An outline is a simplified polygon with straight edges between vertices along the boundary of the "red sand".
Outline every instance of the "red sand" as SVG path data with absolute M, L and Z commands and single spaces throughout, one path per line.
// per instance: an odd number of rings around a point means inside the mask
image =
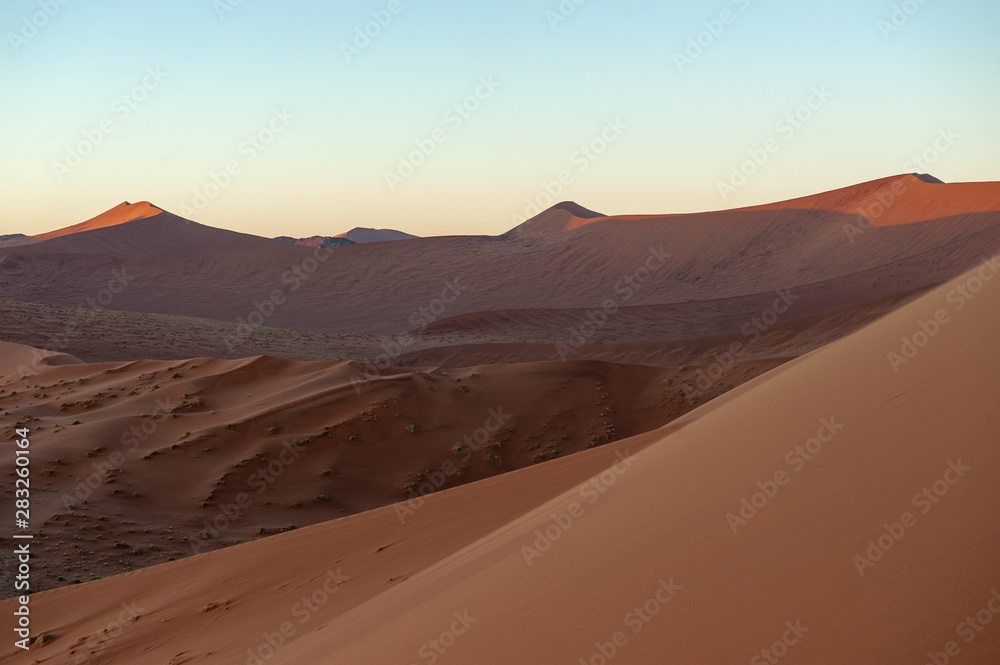
M 46 233 L 33 236 L 33 240 L 40 241 L 119 225 L 134 221 L 151 217 L 161 214 L 163 210 L 146 201 L 133 204 L 125 202 L 95 217 L 81 223 Z
M 108 306 L 112 309 L 238 321 L 264 315 L 267 326 L 337 334 L 398 334 L 442 319 L 483 312 L 521 310 L 620 308 L 756 297 L 780 289 L 822 291 L 842 306 L 911 293 L 940 284 L 974 265 L 984 255 L 1000 251 L 1000 185 L 934 185 L 912 178 L 912 192 L 935 219 L 871 228 L 858 215 L 822 209 L 760 209 L 650 218 L 592 218 L 591 223 L 569 231 L 559 230 L 574 218 L 565 206 L 553 208 L 501 237 L 445 237 L 345 246 L 324 252 L 201 226 L 163 215 L 27 246 L 9 255 L 0 270 L 0 296 L 49 304 L 77 305 L 95 297 L 118 269 L 135 278 Z M 909 214 L 902 198 L 887 216 Z M 965 193 L 968 188 L 986 191 L 970 205 Z M 856 293 L 862 302 L 844 302 L 841 291 Z M 856 186 L 856 198 L 870 193 L 871 184 Z

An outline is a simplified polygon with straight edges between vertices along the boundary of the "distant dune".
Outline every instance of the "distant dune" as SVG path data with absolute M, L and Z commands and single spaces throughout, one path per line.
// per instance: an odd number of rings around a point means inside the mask
M 346 238 L 338 237 L 310 236 L 312 237 L 298 239 L 285 236 L 279 236 L 274 239 L 289 243 L 309 247 L 319 247 L 323 248 L 332 247 L 338 247 L 356 243 Z
M 1000 184 L 930 184 L 910 175 L 831 192 L 829 206 L 845 201 L 841 210 L 802 207 L 804 203 L 704 214 L 649 217 L 575 217 L 572 205 L 558 205 L 500 237 L 455 236 L 352 245 L 331 250 L 302 247 L 206 227 L 166 214 L 11 249 L 0 269 L 0 297 L 60 305 L 78 305 L 94 298 L 118 270 L 132 278 L 107 306 L 112 309 L 237 321 L 257 320 L 273 327 L 332 334 L 399 334 L 449 318 L 487 312 L 523 310 L 598 310 L 760 297 L 779 288 L 817 294 L 837 307 L 913 293 L 945 282 L 1000 247 Z M 856 201 L 893 195 L 895 203 L 875 222 L 854 212 Z M 604 326 L 589 336 L 596 341 Z M 565 328 L 551 334 L 571 335 Z
M 339 238 L 344 238 L 358 244 L 390 241 L 416 238 L 417 236 L 391 229 L 375 229 L 369 228 L 357 227 L 349 231 L 335 236 Z
M 74 234 L 117 226 L 122 224 L 163 214 L 164 210 L 153 205 L 147 201 L 134 204 L 124 202 L 113 208 L 95 217 L 76 225 L 34 236 L 32 240 L 43 241 Z

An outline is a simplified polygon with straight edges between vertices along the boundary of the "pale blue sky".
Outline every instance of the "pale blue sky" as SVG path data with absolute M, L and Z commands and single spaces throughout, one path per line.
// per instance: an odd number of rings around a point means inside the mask
M 908 171 L 925 170 L 947 181 L 1000 180 L 997 162 L 1000 53 L 1000 6 L 984 0 L 794 2 L 790 0 L 721 0 L 701 3 L 635 0 L 585 0 L 564 22 L 550 24 L 560 0 L 509 0 L 503 3 L 398 0 L 396 15 L 364 49 L 346 58 L 342 47 L 391 0 L 332 3 L 313 0 L 182 0 L 137 3 L 120 0 L 7 0 L 0 7 L 0 146 L 0 233 L 37 233 L 80 221 L 124 201 L 146 200 L 206 224 L 266 235 L 334 234 L 356 226 L 395 227 L 420 235 L 502 233 L 524 217 L 528 198 L 547 202 L 543 183 L 565 179 L 557 196 L 609 214 L 698 211 L 748 205 L 797 196 Z M 385 175 L 437 130 L 442 143 L 407 177 L 391 188 Z M 722 196 L 719 184 L 771 138 L 777 150 L 740 186 Z M 675 56 L 721 15 L 701 54 L 679 69 Z M 592 161 L 577 150 L 603 134 L 614 140 Z M 478 89 L 481 98 L 466 119 L 448 110 Z M 778 122 L 811 100 L 798 127 Z M 923 170 L 907 163 L 926 149 L 933 162 Z M 82 141 L 85 156 L 76 168 L 64 167 Z M 895 15 L 900 29 L 886 32 L 896 4 L 912 11 Z M 267 145 L 246 142 L 263 130 Z M 813 89 L 826 89 L 830 99 L 813 97 Z

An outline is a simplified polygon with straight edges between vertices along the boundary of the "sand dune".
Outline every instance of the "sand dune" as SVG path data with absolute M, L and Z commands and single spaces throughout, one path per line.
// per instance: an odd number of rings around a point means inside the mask
M 347 232 L 339 234 L 333 237 L 340 238 L 344 238 L 358 244 L 377 242 L 381 242 L 416 238 L 416 236 L 401 231 L 390 229 L 378 229 L 357 227 Z
M 287 248 L 287 244 L 280 241 L 205 226 L 166 212 L 155 212 L 156 208 L 136 219 L 126 219 L 94 228 L 65 229 L 48 239 L 36 236 L 39 241 L 18 249 L 32 255 L 94 254 L 110 256 L 137 255 L 155 255 L 168 256 L 262 250 Z M 144 259 L 132 259 L 140 265 Z
M 770 210 L 828 211 L 861 217 L 859 228 L 880 227 L 914 223 L 958 215 L 995 211 L 1000 207 L 1000 188 L 993 182 L 947 184 L 927 174 L 909 174 L 890 177 L 786 201 L 734 209 L 729 212 L 748 212 Z M 558 211 L 543 222 L 539 220 L 522 225 L 527 232 L 536 233 L 542 228 L 552 231 L 574 229 L 609 218 L 578 207 L 560 206 Z M 682 215 L 623 215 L 611 218 L 632 221 L 678 217 Z M 563 219 L 561 227 L 555 219 Z
M 654 429 L 694 408 L 680 386 L 695 370 L 665 369 L 580 361 L 456 369 L 379 370 L 350 363 L 294 362 L 269 357 L 84 364 L 68 356 L 0 343 L 0 409 L 11 428 L 28 425 L 39 439 L 32 505 L 40 520 L 34 564 L 38 589 L 52 588 L 162 562 L 280 532 L 290 524 L 302 526 L 355 513 L 561 457 Z M 732 370 L 713 388 L 718 394 L 746 378 Z M 0 461 L 0 473 L 14 472 L 12 457 Z M 5 500 L 13 500 L 13 487 L 0 491 Z
M 291 637 L 297 639 L 398 584 L 545 501 L 598 473 L 621 455 L 637 452 L 656 436 L 650 435 L 630 440 L 627 448 L 617 443 L 426 497 L 426 501 L 402 519 L 393 505 L 343 519 L 272 536 L 254 545 L 270 544 L 255 555 L 240 547 L 172 562 L 139 571 L 34 596 L 31 607 L 44 619 L 51 643 L 28 654 L 0 649 L 5 662 L 55 663 L 84 661 L 105 663 L 194 662 L 245 663 L 248 649 L 267 658 L 269 645 L 264 633 L 285 643 L 290 638 L 281 636 L 282 623 L 292 623 Z M 295 559 L 296 579 L 289 583 L 288 568 L 270 560 L 280 550 L 286 560 Z M 165 636 L 164 625 L 187 634 L 183 644 Z M 244 553 L 235 560 L 229 553 Z M 4 610 L 10 601 L 0 601 Z
M 83 222 L 57 230 L 29 237 L 26 242 L 35 243 L 60 237 L 116 226 L 141 219 L 157 216 L 165 212 L 163 209 L 157 207 L 146 201 L 133 204 L 126 201 L 103 213 Z
M 217 241 L 192 233 L 190 242 L 169 257 L 156 254 L 175 250 L 157 240 L 144 256 L 128 255 L 148 246 L 147 237 L 169 227 L 152 218 L 66 237 L 73 247 L 55 246 L 59 238 L 11 253 L 0 267 L 0 296 L 48 304 L 78 305 L 94 298 L 118 270 L 131 279 L 107 306 L 112 309 L 238 321 L 256 320 L 269 326 L 335 334 L 398 334 L 447 318 L 480 312 L 525 309 L 601 309 L 725 299 L 836 282 L 859 290 L 876 280 L 876 298 L 933 287 L 969 268 L 985 254 L 1000 250 L 1000 204 L 989 203 L 1000 194 L 1000 184 L 974 185 L 988 193 L 978 197 L 989 211 L 970 212 L 961 186 L 932 184 L 907 175 L 907 190 L 934 199 L 932 220 L 869 228 L 857 214 L 819 209 L 764 209 L 636 219 L 606 217 L 569 231 L 552 232 L 546 220 L 555 215 L 562 225 L 575 218 L 567 207 L 556 207 L 503 236 L 429 238 L 316 250 L 253 238 L 238 242 L 227 233 Z M 98 250 L 102 251 L 68 257 L 60 252 Z M 901 215 L 908 209 L 900 203 L 891 209 Z
M 1000 378 L 984 369 L 1000 362 L 991 331 L 1000 321 L 1000 265 L 977 268 L 862 330 L 743 386 L 674 422 L 668 429 L 614 445 L 630 455 L 616 460 L 608 447 L 435 495 L 413 520 L 432 520 L 415 533 L 392 523 L 392 507 L 177 563 L 36 596 L 33 607 L 50 618 L 54 641 L 31 655 L 46 663 L 85 646 L 133 600 L 142 610 L 117 639 L 105 638 L 99 648 L 102 662 L 161 662 L 169 657 L 227 663 L 265 645 L 287 620 L 293 630 L 267 663 L 417 662 L 443 645 L 437 662 L 597 662 L 613 653 L 624 662 L 745 662 L 768 653 L 806 662 L 924 662 L 929 654 L 958 649 L 965 663 L 994 663 L 1000 654 L 1000 638 L 986 620 L 1000 564 L 991 553 L 1000 545 L 1000 532 L 988 508 L 1000 500 L 992 472 L 1000 465 L 995 400 Z M 327 570 L 341 576 L 316 620 L 297 623 L 295 600 L 321 586 Z M 573 477 L 570 467 L 602 455 L 604 464 Z M 980 616 L 979 630 L 961 625 Z

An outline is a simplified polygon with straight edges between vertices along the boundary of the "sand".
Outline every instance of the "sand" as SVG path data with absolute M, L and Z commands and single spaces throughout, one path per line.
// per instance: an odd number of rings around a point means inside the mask
M 864 300 L 890 297 L 936 286 L 974 265 L 982 256 L 1000 250 L 1000 186 L 986 183 L 976 205 L 991 210 L 970 212 L 964 186 L 929 184 L 914 178 L 907 186 L 934 196 L 934 219 L 868 228 L 857 215 L 827 209 L 766 209 L 646 218 L 592 218 L 587 225 L 567 231 L 549 231 L 546 220 L 554 215 L 565 222 L 577 219 L 567 210 L 556 207 L 501 237 L 442 237 L 346 246 L 323 251 L 212 229 L 162 215 L 112 227 L 56 238 L 11 252 L 0 267 L 0 297 L 46 304 L 78 306 L 102 297 L 108 309 L 246 322 L 323 334 L 400 334 L 446 319 L 475 313 L 517 310 L 596 310 L 746 298 L 755 299 L 780 289 L 815 290 L 825 286 L 833 308 L 846 305 L 837 293 L 851 291 Z M 112 297 L 102 293 L 119 274 L 128 284 Z
M 988 606 L 1000 569 L 993 552 L 1000 543 L 1000 532 L 988 507 L 1000 500 L 992 472 L 1000 462 L 994 404 L 1000 378 L 982 369 L 998 361 L 991 331 L 1000 321 L 1000 266 L 981 272 L 993 278 L 984 287 L 975 270 L 859 331 L 732 391 L 655 433 L 435 495 L 401 527 L 392 506 L 180 562 L 39 595 L 32 600 L 56 639 L 31 657 L 64 661 L 97 635 L 102 662 L 240 662 L 289 621 L 294 629 L 268 663 L 419 662 L 423 649 L 448 644 L 439 662 L 572 662 L 615 651 L 624 662 L 748 661 L 765 648 L 805 662 L 918 662 L 954 642 L 966 663 L 993 663 L 1000 654 L 1000 638 L 989 624 L 965 643 L 959 624 Z M 294 603 L 322 586 L 327 570 L 340 577 L 328 586 L 325 604 L 303 624 Z M 903 365 L 889 358 L 935 318 L 939 328 Z M 115 640 L 99 632 L 120 614 L 122 601 L 142 607 Z M 600 455 L 604 464 L 584 469 Z M 7 652 L 13 663 L 27 658 Z

